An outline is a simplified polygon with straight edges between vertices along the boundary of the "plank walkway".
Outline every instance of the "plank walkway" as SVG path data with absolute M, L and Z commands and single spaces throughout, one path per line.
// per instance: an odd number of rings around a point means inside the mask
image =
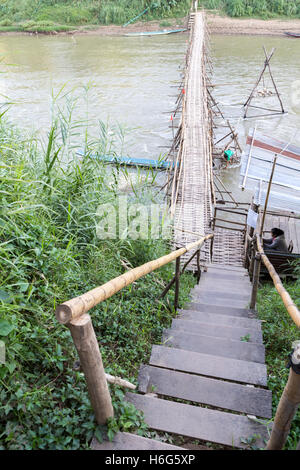
M 191 292 L 192 302 L 173 319 L 171 327 L 164 332 L 162 344 L 153 346 L 149 364 L 141 366 L 138 381 L 138 393 L 126 393 L 127 400 L 143 411 L 145 420 L 151 430 L 161 433 L 168 433 L 173 436 L 180 435 L 187 439 L 198 440 L 202 447 L 208 442 L 217 444 L 223 448 L 246 449 L 251 448 L 247 442 L 264 449 L 268 434 L 267 422 L 272 416 L 272 400 L 271 393 L 267 388 L 267 371 L 264 363 L 265 351 L 262 341 L 261 322 L 247 309 L 251 293 L 251 286 L 246 270 L 231 266 L 210 265 L 206 273 L 202 274 L 200 282 Z M 93 448 L 101 450 L 144 449 L 172 449 L 169 444 L 120 432 L 113 443 L 106 442 L 101 445 L 94 441 Z
M 180 163 L 173 179 L 171 203 L 171 212 L 174 216 L 174 245 L 180 247 L 195 241 L 211 232 L 210 225 L 213 201 L 212 192 L 212 175 L 210 117 L 208 107 L 208 99 L 206 81 L 206 31 L 204 14 L 198 11 L 194 16 L 190 37 L 190 45 L 187 56 L 187 62 L 185 74 L 182 117 L 180 125 L 181 129 L 180 144 L 176 162 Z M 200 255 L 204 261 L 210 261 L 209 243 L 205 244 Z M 188 269 L 197 269 L 196 259 L 189 265 Z M 189 255 L 182 256 L 182 262 L 186 261 Z

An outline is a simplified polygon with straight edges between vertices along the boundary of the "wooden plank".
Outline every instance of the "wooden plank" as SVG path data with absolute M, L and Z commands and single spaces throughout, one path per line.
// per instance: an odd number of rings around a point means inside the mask
M 248 298 L 251 294 L 252 289 L 248 286 L 238 286 L 227 284 L 223 281 L 221 284 L 217 284 L 216 281 L 203 281 L 191 291 L 194 294 L 200 294 L 204 293 L 213 294 L 215 293 L 224 297 L 228 297 L 230 296 L 238 299 L 241 298 Z
M 263 345 L 255 343 L 244 342 L 232 340 L 226 338 L 222 338 L 188 333 L 176 331 L 172 331 L 171 336 L 167 333 L 163 335 L 163 344 L 170 347 L 182 349 L 190 351 L 238 359 L 255 362 L 264 363 L 265 359 L 265 349 Z
M 210 378 L 193 375 L 186 373 L 150 366 L 145 366 L 142 371 L 142 377 L 146 373 L 149 378 L 147 382 L 139 381 L 139 391 L 145 393 L 150 389 L 156 394 L 161 396 L 177 398 L 196 403 L 209 405 L 218 408 L 240 412 L 266 418 L 272 418 L 272 393 L 268 390 L 223 381 Z
M 129 402 L 133 403 L 137 408 L 143 411 L 145 420 L 150 428 L 161 431 L 190 437 L 206 441 L 217 443 L 236 448 L 245 448 L 246 446 L 240 439 L 253 438 L 253 435 L 262 436 L 257 438 L 256 445 L 261 448 L 265 446 L 265 441 L 268 437 L 267 429 L 265 425 L 256 422 L 246 416 L 242 416 L 180 403 L 142 395 L 127 393 L 126 398 Z
M 94 437 L 91 444 L 91 450 L 110 451 L 120 451 L 124 450 L 128 451 L 137 450 L 147 450 L 145 451 L 154 450 L 184 450 L 183 448 L 175 446 L 162 442 L 156 440 L 143 437 L 125 432 L 118 432 L 114 437 L 113 441 L 105 440 L 101 443 Z
M 203 279 L 216 279 L 217 281 L 222 280 L 223 282 L 223 280 L 236 282 L 237 281 L 246 281 L 250 282 L 248 274 L 247 275 L 241 274 L 241 275 L 233 273 L 225 273 L 222 271 L 218 271 L 214 272 L 208 271 L 208 272 L 203 274 Z
M 216 356 L 203 353 L 199 353 L 158 345 L 153 346 L 149 364 L 155 366 L 207 376 L 239 382 L 263 386 L 267 386 L 267 372 L 266 365 L 242 360 Z
M 223 315 L 226 315 L 242 317 L 251 318 L 251 313 L 249 309 L 237 307 L 222 305 L 214 305 L 196 300 L 198 301 L 193 301 L 187 306 L 184 308 L 188 309 L 201 312 L 205 312 Z
M 221 295 L 216 292 L 215 293 L 211 292 L 206 292 L 199 295 L 193 295 L 192 298 L 193 302 L 197 302 L 202 303 L 209 304 L 213 307 L 214 306 L 224 306 L 236 308 L 247 308 L 250 302 L 250 296 L 245 296 L 238 299 L 234 298 L 229 298 L 231 297 Z
M 226 326 L 217 324 L 211 324 L 199 321 L 195 322 L 184 319 L 173 319 L 172 324 L 172 328 L 167 331 L 179 330 L 207 336 L 211 336 L 227 338 L 239 341 L 245 336 L 249 336 L 249 342 L 258 343 L 262 343 L 262 333 L 257 329 L 244 328 L 231 326 Z
M 205 312 L 196 311 L 192 310 L 179 310 L 176 319 L 183 319 L 195 322 L 195 323 L 200 322 L 229 326 L 254 329 L 261 330 L 261 321 L 256 319 L 241 317 L 237 317 L 229 315 L 221 315 Z

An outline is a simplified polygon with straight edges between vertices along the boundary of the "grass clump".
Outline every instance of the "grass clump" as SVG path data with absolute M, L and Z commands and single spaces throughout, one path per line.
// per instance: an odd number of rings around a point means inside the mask
M 36 24 L 42 22 L 52 21 L 56 25 L 55 30 L 58 31 L 57 24 L 63 26 L 82 26 L 94 24 L 116 24 L 120 25 L 124 24 L 138 16 L 143 12 L 147 10 L 140 18 L 142 20 L 151 20 L 175 17 L 186 16 L 190 8 L 190 0 L 158 0 L 154 1 L 150 0 L 120 0 L 117 2 L 114 0 L 79 0 L 75 2 L 70 0 L 3 0 L 0 5 L 0 21 L 5 22 L 10 22 L 10 24 L 5 26 L 20 26 L 26 21 L 32 21 Z M 48 27 L 45 31 L 50 31 Z
M 99 205 L 107 202 L 114 204 L 119 193 L 118 181 L 121 176 L 130 180 L 130 174 L 119 169 L 110 170 L 98 161 L 88 157 L 78 160 L 74 149 L 82 146 L 74 141 L 81 134 L 86 152 L 99 151 L 117 152 L 117 143 L 122 134 L 115 129 L 114 133 L 103 123 L 99 124 L 99 138 L 90 138 L 87 125 L 73 121 L 71 113 L 65 115 L 59 102 L 59 113 L 55 115 L 45 143 L 41 145 L 39 139 L 26 136 L 1 117 L 0 126 L 0 339 L 6 346 L 6 362 L 0 366 L 0 449 L 87 449 L 95 431 L 100 439 L 103 430 L 96 426 L 82 373 L 74 368 L 76 352 L 68 329 L 56 321 L 54 311 L 57 304 L 87 291 L 121 274 L 128 268 L 136 266 L 170 252 L 166 240 L 99 240 L 96 233 L 97 209 Z M 173 275 L 174 266 L 169 265 L 138 281 L 92 310 L 91 315 L 107 372 L 135 382 L 140 364 L 148 360 L 152 344 L 161 342 L 162 329 L 171 325 L 174 290 L 163 300 L 158 299 L 163 288 Z M 132 405 L 125 402 L 122 390 L 117 387 L 110 386 L 116 418 L 110 420 L 107 430 L 110 437 L 118 430 L 134 431 L 144 435 L 148 433 L 141 414 Z M 129 194 L 132 202 L 146 201 L 149 193 L 153 199 L 153 185 L 156 175 L 152 173 L 135 183 L 128 181 L 135 190 Z M 186 300 L 194 279 L 187 274 L 182 277 L 181 302 Z M 75 112 L 69 101 L 67 109 Z
M 219 10 L 233 17 L 260 17 L 264 19 L 274 18 L 283 16 L 288 17 L 300 17 L 300 1 L 280 0 L 202 0 L 201 4 L 206 8 L 211 9 Z
M 263 337 L 266 348 L 266 361 L 268 373 L 268 387 L 272 391 L 273 407 L 273 416 L 274 418 L 279 401 L 288 378 L 289 371 L 286 367 L 288 360 L 288 356 L 292 350 L 292 343 L 300 338 L 298 329 L 289 316 L 279 294 L 272 283 L 266 283 L 259 289 L 258 296 L 258 309 L 259 317 L 263 322 Z M 298 412 L 292 424 L 285 448 L 290 450 L 295 449 L 299 440 L 300 430 L 300 416 Z M 296 304 L 300 306 L 299 300 L 300 296 L 300 278 L 295 282 L 291 282 L 285 283 L 285 287 Z

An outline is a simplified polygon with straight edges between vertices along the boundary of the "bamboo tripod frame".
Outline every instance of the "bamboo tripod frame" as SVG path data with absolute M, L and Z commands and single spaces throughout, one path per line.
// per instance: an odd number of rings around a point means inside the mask
M 254 87 L 250 94 L 249 98 L 247 100 L 244 105 L 245 108 L 244 119 L 246 118 L 250 106 L 251 107 L 256 108 L 272 112 L 273 115 L 280 114 L 284 114 L 285 112 L 281 98 L 274 79 L 270 66 L 270 62 L 274 54 L 275 50 L 274 47 L 268 55 L 264 45 L 263 47 L 265 56 L 265 60 L 264 65 L 257 81 L 256 82 Z M 264 107 L 255 106 L 251 105 L 252 100 L 253 100 L 255 92 L 259 84 L 263 78 L 265 73 L 267 69 L 268 69 L 275 91 L 277 97 L 280 104 L 281 110 L 275 110 Z M 269 113 L 265 116 L 270 115 Z

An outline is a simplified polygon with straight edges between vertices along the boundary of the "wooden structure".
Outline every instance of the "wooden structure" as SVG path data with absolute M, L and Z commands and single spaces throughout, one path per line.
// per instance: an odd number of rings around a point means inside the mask
M 171 328 L 165 331 L 162 343 L 153 346 L 149 363 L 140 368 L 138 393 L 127 392 L 126 399 L 142 411 L 149 427 L 157 432 L 169 433 L 237 449 L 264 448 L 269 435 L 268 422 L 272 415 L 272 398 L 267 386 L 267 375 L 261 325 L 249 303 L 255 305 L 261 258 L 268 268 L 265 254 L 255 252 L 257 259 L 251 286 L 247 269 L 242 266 L 243 260 L 242 252 L 234 259 L 233 250 L 250 238 L 245 220 L 248 206 L 242 208 L 231 198 L 229 207 L 225 199 L 223 207 L 216 207 L 213 217 L 212 209 L 215 199 L 212 171 L 211 134 L 208 130 L 212 119 L 208 110 L 205 81 L 205 36 L 203 13 L 195 12 L 187 63 L 187 72 L 178 102 L 182 104 L 182 120 L 173 144 L 175 171 L 169 178 L 172 208 L 175 219 L 175 246 L 184 246 L 167 255 L 135 268 L 101 286 L 68 301 L 57 307 L 56 316 L 59 322 L 69 327 L 79 356 L 97 422 L 103 424 L 114 415 L 107 381 L 129 388 L 128 381 L 109 377 L 105 373 L 98 344 L 88 312 L 94 307 L 142 277 L 171 262 L 176 262 L 174 277 L 165 288 L 162 296 L 175 284 L 175 311 L 178 306 L 180 276 L 190 264 L 197 273 L 198 285 L 193 289 L 191 302 L 173 321 Z M 298 383 L 291 371 L 291 378 L 269 442 L 269 448 L 279 447 L 284 440 L 291 415 L 299 402 Z M 113 443 L 93 441 L 92 448 L 102 450 L 175 450 L 179 447 L 125 433 L 118 433 Z M 274 276 L 275 283 L 291 314 L 296 320 L 298 313 Z M 218 264 L 209 263 L 201 274 L 201 251 L 206 262 L 217 257 Z M 224 241 L 225 234 L 230 242 L 237 236 L 231 250 Z
M 289 365 L 290 369 L 289 378 L 284 390 L 277 409 L 271 435 L 267 445 L 267 450 L 278 450 L 282 449 L 286 441 L 290 428 L 292 420 L 295 415 L 300 404 L 300 342 L 296 341 L 294 345 L 294 350 L 290 357 Z M 258 288 L 260 263 L 263 262 L 285 306 L 288 313 L 295 324 L 299 329 L 300 325 L 300 312 L 283 285 L 278 274 L 270 261 L 270 257 L 265 254 L 262 246 L 262 242 L 258 233 L 254 239 L 254 249 L 258 251 L 255 256 L 255 263 L 253 280 L 253 284 L 250 307 L 254 308 L 256 303 L 256 297 Z M 297 448 L 297 450 L 300 446 L 300 440 Z
M 190 41 L 187 54 L 185 75 L 182 88 L 177 102 L 182 104 L 181 122 L 169 155 L 174 160 L 175 170 L 170 173 L 169 178 L 168 191 L 170 199 L 171 213 L 174 218 L 174 246 L 183 246 L 194 241 L 201 236 L 211 233 L 210 228 L 210 222 L 214 200 L 214 192 L 212 170 L 211 117 L 209 111 L 206 81 L 206 31 L 204 13 L 196 11 L 190 37 Z M 203 252 L 202 261 L 209 261 L 210 253 L 209 246 Z M 190 265 L 190 269 L 197 270 L 196 259 Z
M 268 116 L 276 114 L 284 114 L 285 112 L 281 98 L 271 71 L 270 63 L 275 51 L 274 47 L 271 52 L 268 54 L 264 46 L 263 48 L 265 56 L 265 60 L 264 65 L 257 81 L 247 100 L 244 105 L 245 110 L 244 114 L 244 118 L 246 118 L 250 107 L 268 112 L 254 117 L 264 116 Z M 261 97 L 272 96 L 272 94 L 276 96 L 281 108 L 280 110 L 267 108 L 262 106 L 258 106 L 251 104 L 256 95 Z M 259 91 L 258 87 L 262 81 L 264 84 L 264 78 L 266 71 L 268 71 L 273 85 L 274 91 L 269 90 L 264 86 L 263 90 Z

